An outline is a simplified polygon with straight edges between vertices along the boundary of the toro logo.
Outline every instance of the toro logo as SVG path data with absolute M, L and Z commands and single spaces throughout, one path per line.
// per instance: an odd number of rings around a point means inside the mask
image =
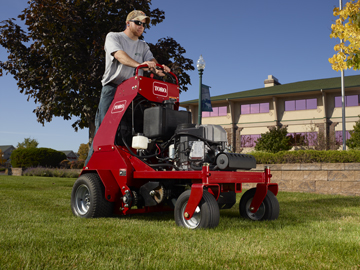
M 112 114 L 116 113 L 120 113 L 124 111 L 126 106 L 126 100 L 122 100 L 124 101 L 119 101 L 114 104 L 112 109 L 111 112 Z
M 154 82 L 153 87 L 154 85 L 153 90 L 153 94 L 158 96 L 167 97 L 168 95 L 168 86 L 165 84 L 163 84 L 158 82 Z

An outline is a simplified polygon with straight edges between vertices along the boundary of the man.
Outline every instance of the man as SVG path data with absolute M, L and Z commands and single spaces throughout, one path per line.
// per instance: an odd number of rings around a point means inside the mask
M 150 23 L 150 18 L 143 12 L 139 10 L 134 10 L 128 14 L 126 21 L 126 29 L 122 32 L 111 32 L 107 34 L 105 42 L 105 71 L 101 82 L 103 86 L 99 103 L 95 119 L 95 135 L 108 109 L 111 104 L 115 94 L 117 86 L 127 79 L 133 76 L 134 69 L 140 65 L 147 65 L 150 71 L 162 76 L 164 75 L 162 70 L 155 69 L 157 62 L 145 41 L 139 40 L 139 37 L 142 35 L 146 25 Z M 88 156 L 85 162 L 85 166 L 86 166 L 93 152 L 93 147 L 91 146 L 89 150 Z M 164 65 L 163 66 L 165 72 L 170 72 L 170 68 Z M 140 70 L 138 75 L 142 75 L 142 70 Z

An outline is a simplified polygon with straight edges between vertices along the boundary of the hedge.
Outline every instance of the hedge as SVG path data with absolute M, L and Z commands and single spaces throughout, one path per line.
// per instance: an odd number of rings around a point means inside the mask
M 76 178 L 78 177 L 81 170 L 77 169 L 67 169 L 49 168 L 38 167 L 34 168 L 30 168 L 26 169 L 23 173 L 24 176 L 35 176 L 54 177 L 72 178 Z
M 12 167 L 20 167 L 25 168 L 42 166 L 43 167 L 59 167 L 60 162 L 66 158 L 66 155 L 62 152 L 57 151 L 53 149 L 47 148 L 25 148 L 21 149 L 17 149 L 12 152 L 11 157 L 11 163 Z
M 281 151 L 275 154 L 271 153 L 263 152 L 255 152 L 247 153 L 254 156 L 256 160 L 257 164 L 273 164 L 296 163 L 360 163 L 360 150 L 352 150 L 344 151 L 330 150 L 326 151 L 312 150 L 298 150 L 296 151 Z

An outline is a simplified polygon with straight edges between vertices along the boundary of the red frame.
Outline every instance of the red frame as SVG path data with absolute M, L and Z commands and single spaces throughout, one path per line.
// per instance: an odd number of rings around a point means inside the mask
M 118 86 L 114 99 L 95 136 L 93 144 L 94 152 L 91 158 L 81 174 L 97 172 L 105 187 L 105 198 L 111 202 L 115 202 L 115 214 L 124 215 L 129 214 L 162 211 L 171 209 L 160 204 L 155 206 L 138 209 L 131 209 L 126 206 L 122 199 L 125 194 L 130 191 L 130 187 L 138 188 L 150 181 L 157 180 L 175 180 L 191 184 L 191 193 L 185 211 L 185 219 L 191 218 L 203 195 L 203 190 L 207 189 L 217 200 L 221 192 L 232 191 L 238 193 L 242 192 L 242 183 L 257 183 L 257 189 L 251 204 L 252 212 L 256 212 L 270 189 L 276 197 L 278 190 L 278 184 L 270 182 L 271 178 L 270 169 L 265 167 L 264 172 L 254 172 L 210 171 L 209 166 L 205 166 L 199 171 L 157 171 L 152 168 L 136 157 L 130 154 L 126 147 L 115 145 L 115 138 L 118 126 L 126 110 L 134 98 L 139 94 L 150 101 L 160 103 L 170 98 L 175 99 L 175 110 L 179 109 L 179 88 L 176 76 L 172 73 L 169 73 L 176 78 L 177 85 L 138 75 L 138 68 L 135 76 L 127 80 Z

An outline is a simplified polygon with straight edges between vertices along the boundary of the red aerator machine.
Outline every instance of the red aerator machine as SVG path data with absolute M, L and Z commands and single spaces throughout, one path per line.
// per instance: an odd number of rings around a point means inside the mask
M 173 211 L 176 224 L 191 229 L 217 227 L 221 209 L 230 209 L 236 202 L 236 193 L 242 192 L 242 183 L 256 183 L 256 187 L 245 192 L 241 198 L 239 208 L 241 216 L 254 220 L 272 220 L 279 217 L 279 204 L 277 199 L 278 187 L 277 183 L 271 183 L 270 169 L 266 167 L 263 172 L 252 172 L 248 170 L 256 167 L 256 159 L 251 155 L 232 153 L 227 150 L 227 133 L 220 125 L 196 125 L 191 123 L 191 113 L 187 111 L 179 111 L 179 91 L 178 80 L 175 74 L 171 72 L 166 76 L 173 82 L 167 82 L 138 75 L 139 68 L 148 66 L 139 66 L 136 70 L 135 75 L 118 86 L 112 103 L 97 132 L 93 142 L 94 153 L 74 184 L 71 196 L 71 207 L 74 215 L 85 218 L 106 217 L 114 215 L 125 215 L 155 212 Z

